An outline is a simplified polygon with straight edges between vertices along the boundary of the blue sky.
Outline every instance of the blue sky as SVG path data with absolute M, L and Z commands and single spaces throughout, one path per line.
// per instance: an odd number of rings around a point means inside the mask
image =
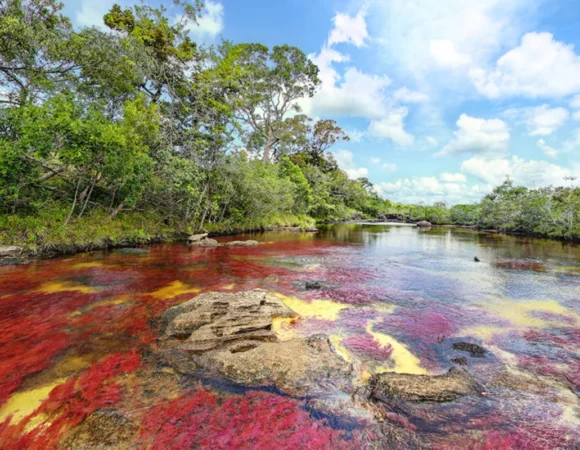
M 457 203 L 477 200 L 509 175 L 516 183 L 532 187 L 578 183 L 564 178 L 580 175 L 580 2 L 572 0 L 213 0 L 206 2 L 206 9 L 197 26 L 190 31 L 196 40 L 209 44 L 218 42 L 222 37 L 237 42 L 260 42 L 270 46 L 286 43 L 299 47 L 319 65 L 322 85 L 316 97 L 301 102 L 303 109 L 314 118 L 333 118 L 350 134 L 351 142 L 338 145 L 333 151 L 338 162 L 353 178 L 367 176 L 383 196 L 398 201 L 431 203 L 438 201 Z M 108 0 L 65 0 L 65 10 L 77 25 L 100 25 L 102 16 L 115 2 Z M 130 0 L 116 1 L 124 5 L 133 4 Z

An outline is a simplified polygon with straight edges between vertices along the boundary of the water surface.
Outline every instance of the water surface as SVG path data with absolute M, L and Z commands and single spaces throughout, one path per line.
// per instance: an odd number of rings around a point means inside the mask
M 319 234 L 271 233 L 223 238 L 219 241 L 252 238 L 262 242 L 258 247 L 192 249 L 180 244 L 150 246 L 144 253 L 120 251 L 96 252 L 0 269 L 0 448 L 65 448 L 70 431 L 96 411 L 117 411 L 130 420 L 131 448 L 380 448 L 386 433 L 400 429 L 409 439 L 408 446 L 432 448 L 492 448 L 535 449 L 574 448 L 580 440 L 580 247 L 560 242 L 482 233 L 467 229 L 435 228 L 426 230 L 377 224 L 349 224 L 324 227 Z M 207 291 L 237 292 L 256 288 L 268 289 L 301 316 L 296 320 L 276 320 L 275 329 L 281 341 L 321 333 L 328 335 L 335 351 L 354 366 L 354 383 L 364 389 L 373 373 L 390 372 L 437 375 L 457 366 L 457 358 L 465 358 L 466 367 L 486 389 L 484 395 L 443 405 L 420 404 L 381 413 L 384 426 L 377 426 L 376 411 L 353 406 L 353 411 L 335 411 L 318 405 L 314 399 L 293 398 L 272 390 L 247 389 L 204 377 L 181 377 L 155 357 L 158 329 L 154 319 L 167 308 Z M 454 342 L 476 342 L 489 352 L 481 359 L 453 349 Z M 321 290 L 305 290 L 305 281 L 321 281 Z

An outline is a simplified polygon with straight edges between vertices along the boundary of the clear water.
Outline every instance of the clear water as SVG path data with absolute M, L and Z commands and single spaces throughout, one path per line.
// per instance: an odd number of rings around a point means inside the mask
M 0 269 L 0 448 L 67 448 L 72 432 L 96 411 L 114 410 L 131 422 L 126 435 L 111 434 L 120 448 L 386 448 L 397 435 L 400 448 L 546 449 L 577 448 L 580 436 L 580 247 L 560 242 L 482 233 L 467 229 L 433 228 L 428 230 L 377 224 L 324 226 L 319 234 L 269 233 L 223 238 L 219 241 L 254 238 L 262 243 L 259 247 L 192 249 L 180 244 L 150 246 L 145 253 L 96 252 Z M 248 389 L 196 374 L 181 377 L 156 359 L 158 329 L 154 319 L 167 308 L 208 290 L 233 292 L 261 287 L 272 292 L 301 316 L 296 320 L 276 320 L 275 329 L 281 341 L 321 333 L 328 335 L 335 351 L 352 364 L 354 385 L 364 389 L 373 373 L 390 372 L 436 375 L 458 365 L 451 360 L 464 357 L 469 370 L 485 389 L 485 394 L 446 404 L 366 405 L 357 400 L 333 409 L 315 399 L 293 398 L 270 390 Z M 477 343 L 488 351 L 481 359 L 453 349 L 452 344 L 461 341 Z M 304 290 L 305 281 L 321 281 L 322 290 Z

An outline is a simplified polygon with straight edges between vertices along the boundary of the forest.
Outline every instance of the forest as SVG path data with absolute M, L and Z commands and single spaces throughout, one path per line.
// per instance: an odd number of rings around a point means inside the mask
M 195 21 L 201 6 L 180 1 L 174 2 L 181 10 L 181 20 L 173 24 L 166 11 L 139 4 L 124 10 L 116 4 L 103 19 L 108 31 L 93 28 L 74 29 L 56 0 L 9 0 L 3 3 L 0 21 L 0 214 L 6 240 L 17 238 L 30 244 L 64 239 L 71 234 L 93 236 L 102 232 L 128 234 L 131 239 L 169 229 L 182 231 L 254 229 L 268 225 L 307 225 L 316 220 L 341 220 L 360 212 L 373 217 L 389 205 L 376 195 L 367 180 L 349 180 L 327 150 L 349 137 L 331 120 L 314 121 L 302 113 L 298 101 L 315 93 L 319 84 L 318 69 L 300 49 L 286 45 L 269 48 L 261 44 L 224 42 L 214 48 L 198 45 L 188 37 L 187 24 Z
M 475 205 L 448 207 L 442 203 L 433 206 L 399 205 L 379 197 L 367 179 L 351 180 L 338 166 L 329 149 L 350 139 L 334 120 L 308 118 L 300 108 L 300 100 L 314 95 L 319 85 L 318 68 L 300 49 L 287 45 L 270 48 L 260 44 L 223 42 L 216 46 L 199 45 L 188 36 L 188 25 L 195 22 L 203 6 L 180 0 L 174 2 L 181 12 L 177 21 L 169 18 L 167 11 L 142 4 L 124 9 L 116 5 L 103 17 L 104 29 L 94 27 L 75 29 L 56 0 L 5 0 L 0 6 L 0 243 L 39 246 L 53 243 L 121 239 L 136 240 L 196 231 L 223 232 L 259 229 L 271 226 L 310 226 L 315 223 L 360 218 L 379 218 L 389 213 L 402 213 L 412 220 L 426 219 L 435 224 L 462 224 L 571 239 L 579 238 L 580 190 L 572 188 L 550 188 L 530 190 L 505 183 Z

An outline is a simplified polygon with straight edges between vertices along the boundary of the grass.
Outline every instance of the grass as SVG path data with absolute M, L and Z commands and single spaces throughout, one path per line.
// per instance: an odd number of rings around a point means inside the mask
M 125 212 L 112 219 L 106 212 L 93 211 L 79 219 L 70 221 L 68 225 L 64 225 L 68 215 L 67 208 L 46 208 L 33 215 L 0 215 L 0 245 L 18 245 L 37 250 L 41 253 L 58 250 L 59 247 L 66 247 L 68 253 L 77 249 L 100 248 L 154 242 L 168 242 L 183 239 L 189 234 L 198 231 L 191 224 L 177 223 L 167 223 L 164 218 L 154 212 Z M 206 224 L 203 231 L 215 234 L 231 234 L 240 232 L 267 229 L 271 227 L 288 226 L 310 227 L 314 225 L 314 220 L 307 216 L 297 216 L 285 214 L 278 214 L 271 217 L 257 220 L 225 221 L 220 223 Z

